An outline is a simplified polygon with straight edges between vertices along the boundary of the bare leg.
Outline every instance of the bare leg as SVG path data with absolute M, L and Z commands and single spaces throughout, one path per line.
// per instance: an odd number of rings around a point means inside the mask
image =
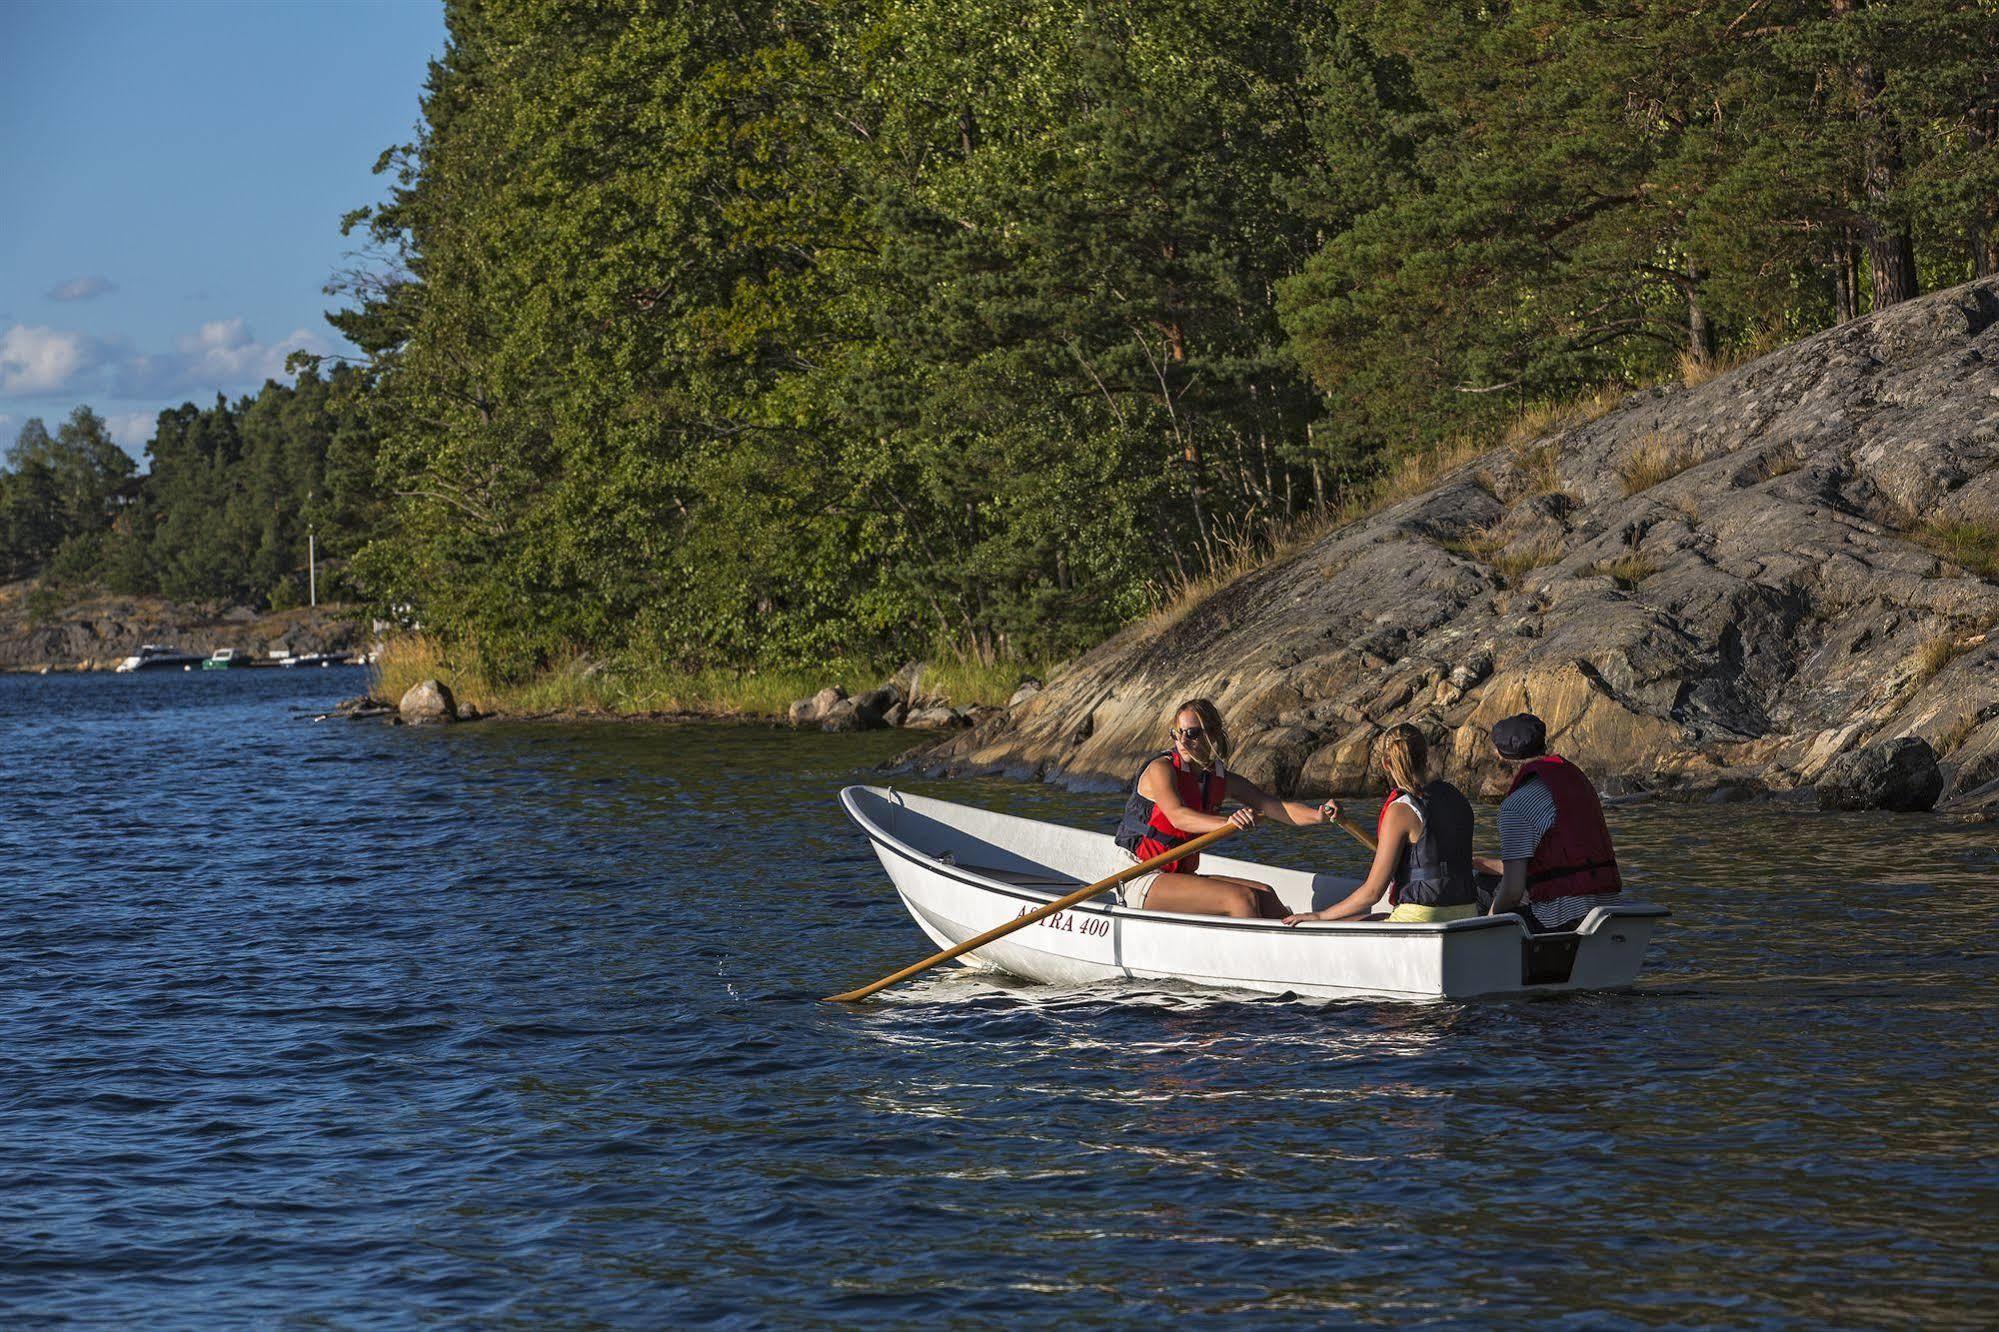
M 1195 874 L 1167 873 L 1156 878 L 1145 899 L 1145 909 L 1242 918 L 1257 918 L 1264 915 L 1255 889 L 1262 886 L 1238 880 Z
M 1219 882 L 1237 884 L 1252 891 L 1255 896 L 1256 914 L 1263 918 L 1281 920 L 1291 913 L 1269 885 L 1259 882 L 1227 876 L 1205 876 Z

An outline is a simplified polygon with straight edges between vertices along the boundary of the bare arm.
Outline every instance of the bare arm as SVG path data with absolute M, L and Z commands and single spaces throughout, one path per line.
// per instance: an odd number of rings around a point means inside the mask
M 1527 872 L 1529 861 L 1522 859 L 1504 861 L 1501 882 L 1497 888 L 1488 914 L 1495 915 L 1511 912 L 1524 899 L 1528 887 Z
M 1417 814 L 1406 805 L 1398 803 L 1390 808 L 1385 819 L 1369 873 L 1364 882 L 1344 899 L 1319 912 L 1286 917 L 1286 924 L 1317 920 L 1329 921 L 1355 919 L 1366 916 L 1386 893 L 1403 849 L 1419 835 L 1420 825 Z
M 1255 821 L 1252 816 L 1248 819 L 1205 813 L 1187 806 L 1181 799 L 1171 775 L 1172 769 L 1169 759 L 1161 758 L 1148 765 L 1139 782 L 1139 794 L 1152 801 L 1174 826 L 1184 833 L 1197 835 L 1213 831 L 1228 825 L 1247 826 Z
M 1303 827 L 1325 822 L 1324 807 L 1308 805 L 1298 802 L 1281 800 L 1267 793 L 1254 783 L 1236 774 L 1229 774 L 1227 780 L 1227 795 L 1241 804 L 1255 809 L 1261 817 L 1293 826 Z

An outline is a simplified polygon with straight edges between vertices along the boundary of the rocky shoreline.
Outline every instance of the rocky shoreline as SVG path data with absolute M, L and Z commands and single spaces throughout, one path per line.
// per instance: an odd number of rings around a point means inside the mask
M 974 726 L 1021 706 L 1040 692 L 1042 681 L 1031 677 L 1020 682 L 1005 707 L 974 704 L 960 709 L 946 696 L 924 688 L 925 664 L 911 661 L 876 688 L 851 698 L 842 686 L 830 686 L 809 697 L 796 700 L 789 707 L 786 720 L 795 728 L 836 732 L 896 728 L 924 731 L 947 731 Z
M 264 613 L 245 606 L 208 607 L 183 605 L 156 598 L 97 594 L 42 614 L 34 605 L 35 583 L 26 581 L 0 587 L 0 672 L 110 671 L 144 644 L 159 644 L 202 656 L 229 647 L 256 657 L 356 652 L 365 649 L 374 635 L 349 607 L 331 605 Z
M 1774 796 L 1999 815 L 1999 460 L 1999 280 L 1983 279 L 1834 328 L 1696 386 L 1636 392 L 1606 415 L 1468 462 L 1428 488 L 1227 584 L 1174 623 L 1135 626 L 1058 671 L 1043 690 L 920 752 L 909 766 L 934 774 L 994 773 L 1088 785 L 1120 783 L 1162 739 L 1164 709 L 1190 695 L 1212 696 L 1232 723 L 1239 770 L 1283 793 L 1305 797 L 1367 790 L 1369 745 L 1382 728 L 1405 721 L 1424 729 L 1451 778 L 1488 793 L 1498 778 L 1485 733 L 1500 716 L 1531 709 L 1548 720 L 1553 743 L 1616 792 L 1721 800 Z M 1889 795 L 1872 776 L 1905 770 L 1904 794 Z

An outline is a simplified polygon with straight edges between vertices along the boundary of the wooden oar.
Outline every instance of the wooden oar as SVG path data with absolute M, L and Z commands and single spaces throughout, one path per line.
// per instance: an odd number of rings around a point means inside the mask
M 1339 816 L 1335 821 L 1366 848 L 1372 854 L 1376 849 L 1376 842 L 1367 832 L 1343 816 Z
M 1239 829 L 1231 824 L 1193 839 L 1146 861 L 1137 863 L 1086 887 L 1076 890 L 1045 905 L 885 977 L 853 990 L 825 998 L 829 1002 L 856 1002 L 941 963 L 950 960 L 1083 901 L 1116 885 L 1199 851 L 1235 833 Z

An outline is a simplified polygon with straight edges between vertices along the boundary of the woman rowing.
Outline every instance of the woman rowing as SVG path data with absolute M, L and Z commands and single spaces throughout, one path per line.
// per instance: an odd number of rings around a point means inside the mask
M 1368 916 L 1385 894 L 1391 906 L 1388 923 L 1435 923 L 1471 917 L 1478 912 L 1472 853 L 1473 812 L 1460 789 L 1445 780 L 1427 780 L 1427 746 L 1420 730 L 1403 723 L 1383 733 L 1375 743 L 1375 761 L 1391 786 L 1378 820 L 1376 853 L 1367 879 L 1344 899 L 1318 912 L 1285 916 L 1285 923 L 1353 920 Z M 1338 806 L 1328 801 L 1328 813 L 1337 819 Z
M 1299 827 L 1324 821 L 1327 808 L 1279 800 L 1241 776 L 1226 771 L 1227 737 L 1216 707 L 1205 698 L 1189 700 L 1174 710 L 1169 725 L 1171 748 L 1148 759 L 1136 777 L 1115 840 L 1135 862 L 1151 859 L 1200 835 L 1231 825 L 1248 830 L 1262 817 Z M 1160 869 L 1126 882 L 1118 890 L 1120 904 L 1136 909 L 1268 919 L 1282 919 L 1287 911 L 1269 885 L 1232 876 L 1198 873 L 1199 853 L 1169 862 Z M 1219 812 L 1226 799 L 1242 806 L 1226 817 Z

